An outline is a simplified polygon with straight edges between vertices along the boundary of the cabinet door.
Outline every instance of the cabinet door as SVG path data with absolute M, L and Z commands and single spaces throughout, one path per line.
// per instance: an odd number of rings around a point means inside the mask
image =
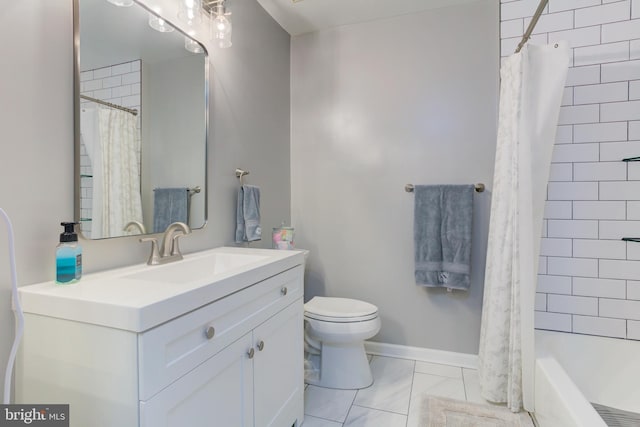
M 188 373 L 147 401 L 140 402 L 140 427 L 249 427 L 253 425 L 253 364 L 247 353 L 252 345 L 251 333 L 248 333 Z
M 298 425 L 302 423 L 303 405 L 303 312 L 302 299 L 299 299 L 277 314 L 254 329 L 253 344 L 256 350 L 254 361 L 254 412 L 255 426 L 290 427 L 297 421 Z

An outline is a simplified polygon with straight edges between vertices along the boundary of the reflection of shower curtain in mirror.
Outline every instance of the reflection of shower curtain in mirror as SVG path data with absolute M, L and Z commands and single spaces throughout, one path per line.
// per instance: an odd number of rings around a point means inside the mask
M 82 138 L 93 167 L 92 229 L 91 239 L 118 236 L 126 234 L 123 230 L 126 224 L 131 221 L 143 222 L 140 186 L 139 157 L 140 139 L 135 115 L 116 109 L 100 107 L 83 111 L 82 124 Z

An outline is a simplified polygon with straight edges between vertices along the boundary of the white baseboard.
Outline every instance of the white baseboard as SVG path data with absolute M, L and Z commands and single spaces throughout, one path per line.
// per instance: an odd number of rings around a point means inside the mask
M 399 345 L 384 343 L 366 341 L 365 346 L 366 352 L 370 354 L 429 362 L 434 363 L 456 366 L 473 369 L 477 369 L 478 365 L 478 356 L 473 354 L 460 353 L 441 350 Z

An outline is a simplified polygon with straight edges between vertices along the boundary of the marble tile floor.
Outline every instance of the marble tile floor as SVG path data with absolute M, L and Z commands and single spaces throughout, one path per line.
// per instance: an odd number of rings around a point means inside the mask
M 302 427 L 418 427 L 420 403 L 424 395 L 432 395 L 485 404 L 490 404 L 480 397 L 477 370 L 412 360 L 378 356 L 370 356 L 370 362 L 375 383 L 367 388 L 359 390 L 337 390 L 308 385 L 305 390 L 305 419 Z

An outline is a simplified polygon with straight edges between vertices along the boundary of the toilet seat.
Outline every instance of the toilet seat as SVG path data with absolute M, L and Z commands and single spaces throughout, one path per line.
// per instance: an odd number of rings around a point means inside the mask
M 305 310 L 304 315 L 306 318 L 329 322 L 342 323 L 348 323 L 368 321 L 374 319 L 378 316 L 378 309 L 375 305 L 362 301 L 345 298 L 321 297 L 314 297 L 303 306 Z

